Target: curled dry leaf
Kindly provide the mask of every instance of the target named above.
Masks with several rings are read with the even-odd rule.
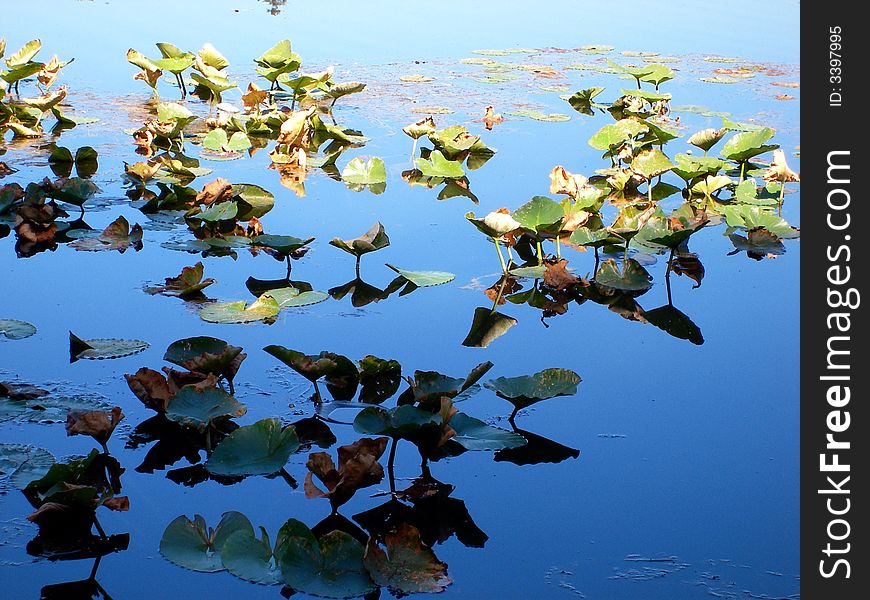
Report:
[[[494,112],[494,109],[491,105],[486,107],[484,116],[483,120],[486,130],[492,130],[494,125],[501,124],[504,120],[503,116]]]
[[[407,135],[414,139],[417,139],[425,135],[428,135],[436,131],[436,126],[433,118],[430,116],[404,127],[402,131]]]
[[[233,195],[233,187],[231,183],[225,179],[221,178],[217,178],[204,186],[201,192],[197,193],[196,200],[197,204],[211,205],[229,200]]]
[[[111,411],[82,411],[70,410],[67,416],[66,431],[68,436],[81,435],[87,435],[93,438],[104,447],[119,423],[124,417],[120,407],[115,406]]]
[[[51,60],[44,64],[43,68],[36,75],[39,83],[46,88],[50,87],[54,84],[63,65],[60,61],[57,55],[54,55]]]
[[[567,271],[568,260],[562,259],[555,262],[549,262],[545,263],[545,269],[543,277],[544,284],[549,287],[558,290],[563,290],[573,285],[579,284],[581,280]]]
[[[776,149],[773,153],[773,159],[770,166],[766,171],[762,177],[767,181],[778,181],[783,183],[790,182],[800,182],[799,174],[791,170],[787,163],[784,151],[780,149]]]
[[[131,390],[145,406],[162,414],[166,412],[166,408],[173,397],[183,387],[192,386],[199,391],[211,388],[217,385],[217,377],[212,374],[207,375],[197,372],[184,372],[164,367],[165,376],[157,371],[143,367],[134,374],[125,374],[124,376]]]
[[[549,175],[550,181],[550,193],[559,194],[565,194],[573,198],[578,197],[581,190],[587,185],[587,178],[581,175],[568,172],[563,166],[555,166]]]
[[[307,498],[327,497],[335,508],[349,500],[357,490],[380,482],[384,475],[383,466],[377,461],[386,449],[388,437],[379,438],[362,438],[352,444],[343,446],[338,449],[338,459],[339,465],[337,469],[328,453],[319,452],[310,454],[307,466],[310,471],[306,476],[304,485]],[[322,491],[314,484],[312,475],[317,477],[327,487],[327,491]]]

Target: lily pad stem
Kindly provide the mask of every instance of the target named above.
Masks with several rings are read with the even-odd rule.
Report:
[[[389,456],[388,461],[388,470],[389,482],[391,494],[395,495],[396,491],[394,469],[394,463],[396,452],[397,438],[392,438]]]
[[[287,279],[289,279],[291,274],[292,268],[291,258],[289,254],[286,257],[286,263],[287,269],[286,271]]]
[[[670,274],[672,270],[672,263],[674,255],[674,250],[672,247],[668,261],[667,266],[665,277],[666,287],[667,296],[669,305],[672,306],[672,298],[670,280]]]
[[[538,263],[539,265],[543,264],[543,249],[541,240],[539,239],[536,243],[538,258]]]
[[[508,272],[507,268],[502,252],[501,252],[498,240],[494,235],[492,239],[495,245],[501,266],[502,272],[506,274]]]
[[[108,537],[105,532],[100,523],[96,515],[96,513],[93,517],[93,523],[97,531],[101,538],[105,539]]]
[[[355,270],[357,279],[358,278],[360,278],[360,265],[361,255],[357,255],[356,258]]]

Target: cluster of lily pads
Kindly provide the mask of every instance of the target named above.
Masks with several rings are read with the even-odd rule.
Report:
[[[273,344],[264,349],[314,385],[314,414],[288,423],[278,416],[239,426],[233,420],[246,414],[246,406],[235,398],[234,380],[247,356],[243,349],[216,338],[198,337],[177,340],[167,348],[163,359],[172,365],[159,371],[145,367],[124,376],[133,394],[156,415],[134,427],[128,447],[154,443],[137,472],[155,472],[185,457],[191,465],[168,472],[166,477],[190,487],[209,479],[228,486],[254,476],[279,477],[295,488],[298,484],[286,468],[291,455],[317,445],[327,449],[337,441],[329,425],[349,425],[364,438],[338,448],[336,461],[326,452],[311,452],[307,459],[304,487],[306,498],[329,500],[330,515],[312,528],[291,517],[277,533],[274,545],[263,527],[258,537],[246,516],[229,511],[212,530],[201,516],[179,516],[166,527],[159,551],[172,562],[198,572],[226,571],[258,584],[282,584],[293,590],[333,598],[348,598],[386,587],[397,594],[441,591],[451,583],[446,564],[437,559],[432,547],[456,534],[463,544],[481,548],[488,538],[472,521],[463,502],[449,497],[454,488],[433,478],[427,463],[471,451],[496,451],[496,459],[523,465],[577,458],[579,452],[515,427],[516,412],[549,398],[576,395],[580,376],[567,369],[547,369],[530,376],[494,378],[483,385],[511,404],[511,431],[492,426],[455,408],[472,396],[493,363],[482,363],[460,378],[422,370],[406,376],[399,362],[368,355],[357,361],[329,351],[311,355]],[[119,406],[110,409],[70,410],[65,418],[68,435],[91,435],[103,449],[60,463],[40,447],[0,444],[0,478],[21,489],[37,510],[30,518],[40,526],[38,544],[61,544],[68,550],[84,544],[96,556],[126,548],[119,536],[107,536],[96,517],[97,507],[126,511],[130,502],[120,494],[122,467],[109,453],[107,443],[123,416]],[[405,491],[396,488],[396,446],[402,439],[416,446],[422,459],[422,474]],[[338,512],[359,490],[377,485],[387,476],[389,484],[388,503],[354,516],[355,524]],[[49,391],[21,384],[1,384],[0,393],[11,403],[25,403],[50,395]],[[71,334],[71,354],[100,349],[102,340],[82,341]],[[352,423],[333,418],[335,411],[357,411]],[[323,380],[330,399],[322,397],[317,381]],[[379,461],[390,446],[386,468]],[[396,395],[393,408],[382,406]],[[14,332],[12,323],[2,327]]]
[[[6,55],[6,38],[0,38],[0,98],[0,141],[9,130],[17,138],[34,138],[41,137],[44,131],[42,122],[49,114],[56,121],[51,131],[55,132],[94,120],[69,115],[64,113],[61,107],[67,95],[67,87],[61,86],[52,90],[63,68],[74,60],[62,61],[55,54],[47,63],[34,60],[43,46],[39,39],[31,40],[15,52]],[[34,77],[37,96],[21,97],[21,83]]]
[[[700,284],[704,274],[699,258],[688,249],[689,239],[703,228],[723,223],[736,252],[746,252],[751,259],[773,258],[785,252],[783,240],[798,238],[800,233],[780,216],[787,183],[801,180],[788,166],[785,154],[772,140],[776,132],[768,127],[723,119],[722,128],[700,130],[686,140],[695,149],[668,155],[664,149],[680,137],[669,116],[671,95],[660,91],[659,86],[674,76],[667,66],[654,64],[638,67],[614,65],[614,69],[636,78],[638,89],[621,89],[619,97],[608,105],[595,101],[605,88],[590,88],[573,94],[567,101],[581,114],[609,113],[616,122],[602,126],[587,142],[610,164],[587,177],[557,166],[550,172],[550,193],[564,196],[561,200],[539,195],[515,210],[499,209],[480,218],[470,211],[465,217],[494,244],[503,276],[485,292],[494,301],[491,309],[479,308],[465,345],[486,346],[517,322],[495,310],[506,301],[541,308],[545,317],[565,313],[568,303],[593,300],[632,320],[652,323],[673,335],[698,344],[704,342],[698,327],[672,305],[670,273],[685,274]],[[633,299],[652,289],[652,277],[644,266],[654,263],[656,255],[666,255],[667,306],[645,312]],[[562,253],[563,245],[595,253],[592,276],[580,277],[572,273]],[[710,156],[710,151],[726,137],[719,156]],[[670,211],[664,208],[674,196],[682,202]],[[772,152],[773,160],[763,165],[759,157]],[[522,280],[535,280],[530,289],[522,290]],[[554,253],[545,252],[547,242],[555,244]],[[654,84],[655,90],[642,89],[642,83]],[[608,256],[602,263],[600,253]]]

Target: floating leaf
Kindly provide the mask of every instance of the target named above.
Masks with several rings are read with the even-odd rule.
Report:
[[[333,531],[323,536],[318,540],[305,525],[291,518],[282,529],[286,530],[286,541],[283,545],[284,550],[280,557],[280,565],[283,581],[293,589],[308,594],[332,598],[348,598],[365,595],[376,587],[367,572],[363,563],[364,548],[356,539],[341,531]]]
[[[200,390],[192,386],[185,386],[174,395],[167,406],[166,411],[167,418],[185,425],[190,425],[203,431],[212,420],[225,417],[240,417],[246,413],[246,406],[240,403],[231,395],[219,388],[213,388]]]
[[[232,382],[242,363],[248,355],[242,352],[243,348],[230,345],[223,340],[217,338],[205,336],[199,336],[177,340],[170,345],[165,352],[163,359],[171,363],[178,365],[195,372],[223,377]]]
[[[663,152],[654,148],[640,152],[631,162],[631,169],[648,181],[655,177],[668,171],[674,166]]]
[[[526,439],[516,433],[491,426],[478,419],[459,412],[452,416],[448,424],[456,433],[450,440],[459,444],[467,450],[476,451],[502,450],[520,447],[526,444]]]
[[[593,87],[574,93],[568,100],[569,104],[576,110],[582,114],[590,116],[594,114],[592,110],[592,102],[594,98],[604,91],[605,88],[599,87]]]
[[[20,490],[25,488],[31,482],[43,478],[55,463],[53,455],[45,449],[30,445],[0,443],[0,489],[1,491],[6,480],[14,487]]]
[[[424,176],[429,177],[437,177],[449,179],[453,179],[463,177],[465,173],[459,161],[448,160],[441,151],[435,150],[429,154],[429,159],[419,158],[415,159],[415,164]]]
[[[303,291],[298,288],[292,287],[271,289],[266,293],[273,298],[278,304],[280,308],[299,307],[313,305],[325,301],[330,297],[328,293],[317,291]]]
[[[202,572],[215,572],[224,570],[220,554],[222,547],[231,535],[237,532],[248,532],[253,536],[253,528],[246,516],[234,511],[223,514],[220,522],[214,530],[207,528],[204,518],[196,514],[193,521],[183,515],[178,517],[167,526],[160,541],[160,552],[168,560],[186,569]]]
[[[503,377],[487,381],[484,386],[493,391],[500,397],[509,401],[518,409],[526,408],[540,401],[556,397],[575,395],[581,379],[575,372],[568,369],[549,368],[530,376],[522,376],[509,378]]]
[[[298,449],[300,445],[294,429],[290,427],[284,428],[278,418],[267,418],[250,425],[238,428],[220,442],[206,462],[204,467],[215,475],[230,476],[268,475],[281,471],[290,455]]]
[[[570,120],[571,116],[558,113],[547,114],[537,110],[523,109],[524,110],[511,111],[504,113],[511,116],[520,116],[543,122],[565,122]]]
[[[280,310],[280,306],[276,300],[268,294],[264,294],[248,306],[245,300],[222,303],[212,303],[201,309],[199,313],[200,318],[207,322],[228,324],[239,323],[246,323],[265,320],[276,316]]]
[[[512,216],[526,229],[534,233],[557,233],[561,226],[564,215],[564,209],[561,204],[545,196],[536,196],[516,210]]]
[[[69,332],[70,354],[71,362],[80,359],[114,359],[139,354],[151,345],[145,341],[132,339],[99,338],[84,340]]]
[[[441,285],[449,282],[455,279],[455,274],[446,272],[432,271],[412,271],[400,269],[387,263],[386,266],[397,273],[416,287],[425,287]]]
[[[722,155],[727,159],[739,162],[744,162],[754,157],[780,147],[776,144],[766,144],[774,135],[774,130],[766,127],[754,130],[738,132],[726,142],[722,149]]]
[[[382,249],[383,248],[389,246],[390,242],[382,224],[378,221],[366,233],[359,237],[347,240],[343,240],[339,238],[333,238],[330,242],[330,244],[355,256],[359,257],[367,253]]]
[[[644,292],[652,286],[652,277],[640,263],[633,259],[628,259],[621,269],[614,259],[608,259],[600,266],[594,280],[598,285],[625,292]]]
[[[209,278],[203,279],[204,267],[202,262],[198,262],[193,266],[187,267],[183,267],[181,272],[178,276],[166,278],[164,284],[146,288],[145,291],[150,294],[161,294],[183,298],[187,298],[201,294],[202,290],[214,283],[215,279]]]
[[[364,559],[365,566],[375,583],[388,588],[398,595],[417,593],[435,593],[443,591],[452,582],[447,575],[447,564],[439,561],[430,548],[422,543],[419,530],[407,523],[400,523],[395,530],[388,533],[384,538],[387,552],[383,551],[372,536],[369,540]]]
[[[373,435],[384,435],[394,438],[401,438],[414,433],[424,427],[440,425],[442,420],[440,415],[408,405],[402,405],[388,410],[380,407],[368,407],[359,412],[354,420],[354,429],[359,433]]]
[[[120,216],[95,237],[83,237],[68,244],[77,250],[86,251],[106,251],[117,250],[122,253],[131,247],[138,252],[142,247],[143,230],[138,223],[131,228],[127,220],[122,216]]]
[[[268,535],[263,527],[260,527],[262,537],[258,540],[253,533],[246,530],[236,531],[227,537],[221,549],[220,555],[222,564],[230,573],[244,580],[263,585],[276,585],[281,583],[280,567],[277,561],[277,556],[283,548],[284,538],[281,530],[273,551]]]
[[[37,330],[35,326],[27,322],[13,319],[0,319],[0,332],[6,339],[17,340],[24,339],[35,334]]]

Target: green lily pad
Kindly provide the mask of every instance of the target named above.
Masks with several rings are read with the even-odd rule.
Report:
[[[284,467],[290,455],[300,447],[299,439],[292,427],[284,428],[278,418],[267,418],[248,426],[240,427],[220,442],[206,462],[204,467],[213,474],[227,476],[269,475],[278,472]]]
[[[55,463],[53,455],[45,449],[30,445],[0,443],[0,491],[6,482],[16,489],[22,490],[31,482],[43,478]]]
[[[358,157],[353,159],[346,165],[341,174],[342,180],[350,184],[367,185],[385,183],[387,179],[385,165],[382,159],[376,157],[372,157],[367,161],[361,157]]]
[[[524,110],[511,111],[504,113],[510,116],[520,116],[543,122],[562,122],[571,121],[571,116],[559,113],[555,113],[547,114],[540,111],[528,109],[522,109]]]
[[[70,356],[72,361],[80,359],[98,360],[107,359],[114,359],[133,355],[142,352],[150,346],[148,342],[132,339],[99,338],[84,340],[69,332]]]
[[[276,316],[280,310],[280,306],[276,300],[268,294],[264,294],[248,306],[244,300],[230,302],[209,304],[200,310],[199,315],[202,320],[213,323],[234,324],[262,321]]]
[[[255,237],[251,240],[254,246],[263,246],[271,249],[285,256],[289,255],[314,241],[315,238],[302,239],[291,236],[263,234]]]
[[[170,345],[162,358],[166,361],[196,372],[220,376],[232,381],[246,355],[242,353],[243,348],[230,345],[223,340],[205,335],[177,340]]]
[[[329,294],[319,291],[303,291],[294,287],[287,287],[268,290],[267,295],[272,297],[278,303],[279,308],[300,307],[316,304],[324,301],[329,298]]]
[[[447,179],[464,177],[465,173],[459,161],[448,160],[441,151],[435,150],[429,154],[429,159],[419,158],[415,159],[415,164],[424,176],[429,177],[438,177]]]
[[[487,381],[484,386],[493,391],[500,397],[509,401],[518,409],[526,408],[540,401],[556,397],[575,395],[577,391],[577,386],[581,380],[580,376],[570,369],[548,368],[531,376],[503,377]]]
[[[167,405],[166,416],[171,420],[203,430],[214,419],[225,417],[240,417],[246,413],[246,406],[240,403],[231,395],[219,388],[213,388],[199,391],[191,385],[182,388],[175,394]]]
[[[606,89],[602,87],[593,87],[577,92],[568,98],[568,102],[573,108],[582,114],[590,116],[594,114],[592,110],[593,99]]]
[[[616,48],[612,45],[598,44],[593,44],[591,45],[584,45],[579,48],[580,52],[587,54],[606,54],[611,52]]]
[[[430,77],[418,74],[403,76],[399,77],[400,81],[410,83],[427,83],[431,82],[435,80],[435,78]]]
[[[261,536],[258,540],[254,533],[243,530],[236,531],[227,537],[221,549],[220,555],[223,566],[232,574],[244,580],[263,585],[276,585],[282,582],[280,567],[276,558],[283,549],[284,539],[279,531],[279,537],[273,550],[266,530],[260,526]]]
[[[400,438],[414,433],[424,427],[439,425],[443,422],[440,415],[409,405],[403,405],[390,409],[386,409],[379,407],[368,407],[359,412],[353,422],[354,430],[359,433],[373,435],[383,435],[395,438]]]
[[[376,588],[363,564],[364,548],[359,542],[348,534],[337,530],[324,535],[318,540],[305,525],[298,521],[291,519],[285,526],[287,533],[279,562],[284,583],[293,589],[308,594],[330,598],[350,598],[364,595]]]
[[[237,532],[249,532],[253,536],[253,527],[247,517],[240,513],[233,511],[223,514],[221,521],[213,530],[207,527],[205,519],[199,515],[195,515],[193,522],[184,515],[178,517],[169,524],[162,535],[159,548],[162,555],[168,560],[186,569],[201,572],[216,572],[224,570],[220,555],[222,547],[231,535]]]
[[[717,129],[709,128],[700,131],[692,135],[687,141],[691,144],[705,151],[705,152],[709,150],[715,145],[727,134],[728,130],[724,128]]]
[[[9,421],[15,421],[21,423],[40,423],[44,424],[59,423],[65,423],[70,411],[109,411],[112,407],[107,401],[91,394],[85,395],[69,395],[53,393],[49,395],[25,400],[17,400],[0,396],[0,422]]]
[[[359,237],[348,240],[343,240],[339,238],[334,238],[330,241],[330,245],[334,246],[346,252],[358,257],[364,254],[382,249],[390,244],[389,238],[382,224],[378,222],[372,226],[369,231]]]
[[[460,412],[450,417],[449,426],[457,433],[450,439],[459,444],[467,450],[474,451],[487,451],[500,450],[521,447],[527,443],[526,439],[514,432],[491,426],[478,419]]]
[[[35,334],[38,329],[33,325],[24,321],[12,319],[0,319],[0,335],[12,340],[18,340],[27,338]]]
[[[265,215],[274,207],[275,201],[274,195],[267,190],[255,184],[239,183],[234,183],[232,188],[235,200],[238,205],[238,213],[236,218],[240,220],[246,221],[252,218],[261,218]]]
[[[455,279],[455,274],[447,272],[431,271],[411,271],[402,269],[386,263],[386,266],[400,275],[416,287],[424,287],[435,286],[445,284]]]
[[[438,560],[431,548],[423,544],[418,529],[407,523],[400,523],[395,530],[388,532],[384,537],[386,552],[371,537],[368,543],[364,559],[365,567],[377,585],[387,587],[397,595],[420,593],[434,593],[441,592],[452,583],[447,574],[447,564]]]
[[[764,127],[763,128],[750,131],[742,131],[737,133],[724,144],[721,154],[727,159],[739,162],[744,162],[754,157],[779,148],[779,144],[766,144],[775,134],[774,130],[770,128]]]
[[[645,150],[636,155],[631,164],[631,170],[642,176],[645,180],[649,181],[656,176],[671,170],[674,166],[665,154],[659,150],[654,148]]]
[[[564,209],[561,204],[545,196],[535,196],[528,202],[517,209],[512,216],[524,228],[534,233],[557,233],[561,226],[564,215]]]
[[[214,152],[239,152],[252,147],[252,143],[245,133],[239,131],[235,132],[229,138],[226,130],[218,128],[211,131],[205,135],[202,141],[203,147]]]
[[[614,259],[609,259],[602,263],[595,277],[595,283],[605,287],[626,292],[642,292],[648,290],[652,285],[652,277],[642,265],[633,259],[628,259],[621,268]]]
[[[646,124],[630,119],[624,119],[604,126],[589,139],[588,144],[595,149],[603,151],[610,151],[612,148],[621,146],[637,136],[647,132],[649,128]]]

